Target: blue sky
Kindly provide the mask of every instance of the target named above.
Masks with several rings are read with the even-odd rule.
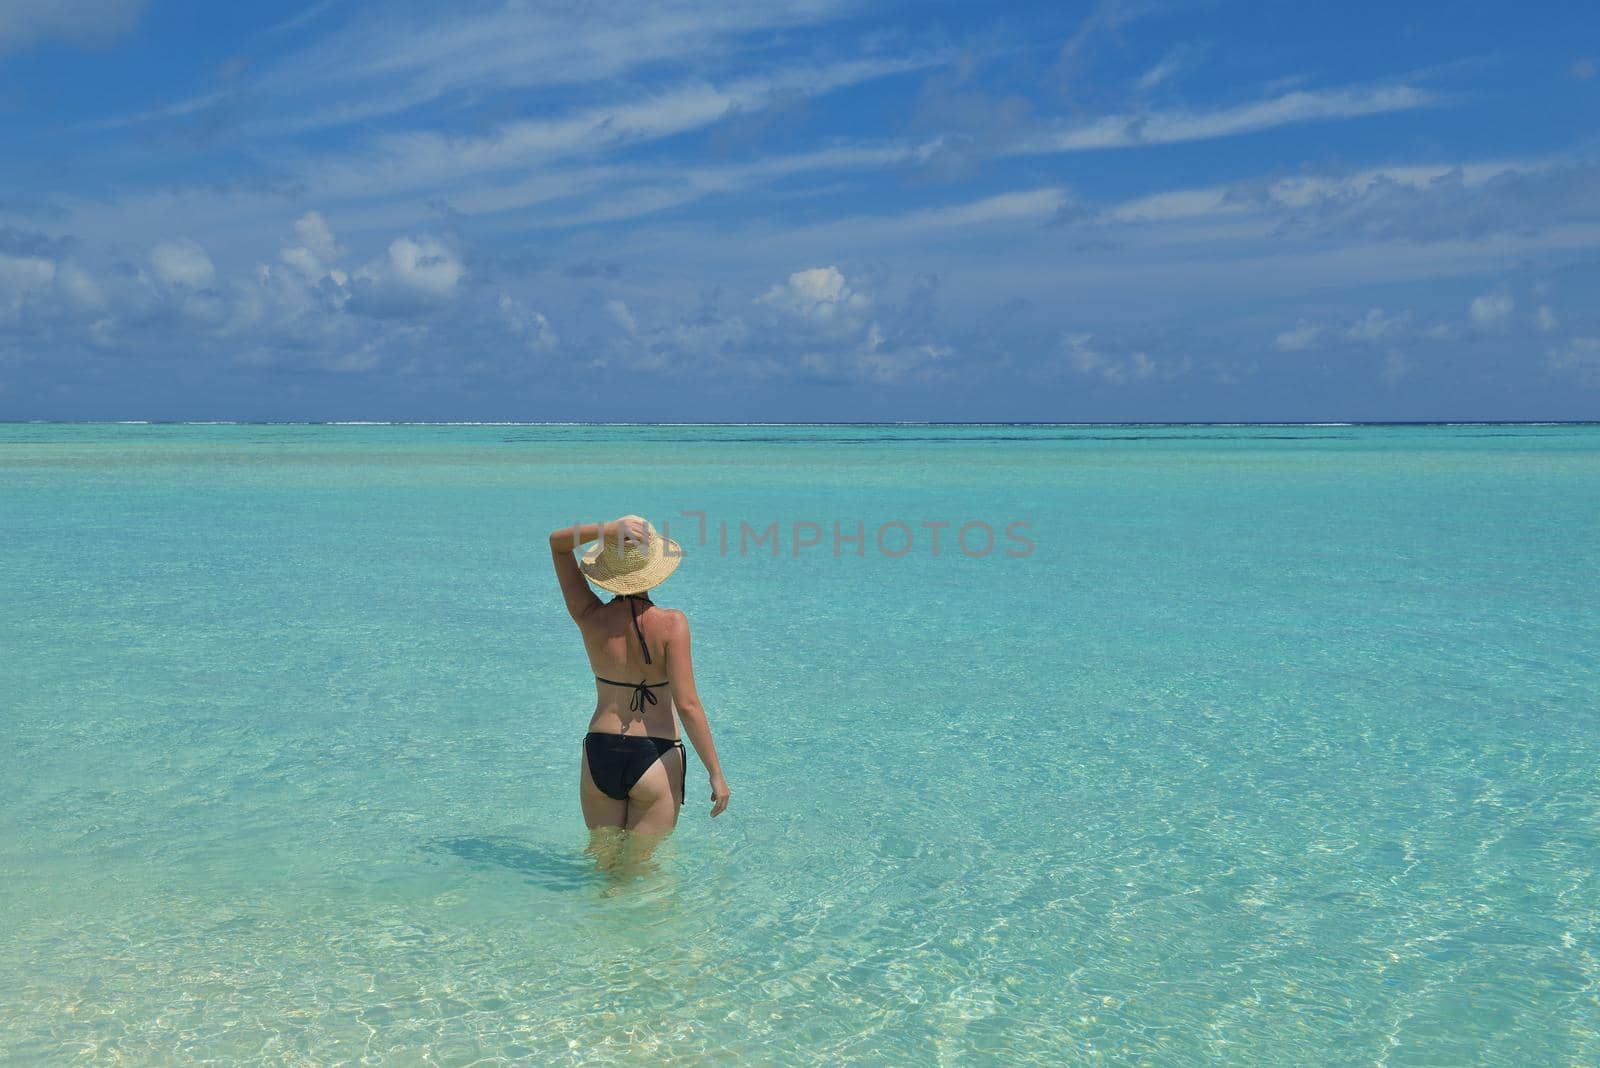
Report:
[[[0,419],[1257,420],[1600,418],[1600,9],[1591,3],[1351,2],[852,3],[829,0],[619,3],[307,4],[3,0],[0,16]]]

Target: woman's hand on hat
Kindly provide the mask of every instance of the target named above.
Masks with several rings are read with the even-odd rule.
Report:
[[[615,537],[615,542],[619,547],[626,543],[633,543],[643,546],[649,545],[649,523],[642,517],[630,514],[618,518],[610,524]]]

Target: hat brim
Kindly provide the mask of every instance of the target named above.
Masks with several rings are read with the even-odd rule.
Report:
[[[681,563],[682,553],[681,546],[675,541],[657,534],[651,540],[649,557],[643,564],[621,570],[616,566],[627,562],[616,555],[606,553],[604,544],[598,544],[579,561],[579,569],[591,583],[610,592],[625,594],[641,593],[658,585],[669,577]]]

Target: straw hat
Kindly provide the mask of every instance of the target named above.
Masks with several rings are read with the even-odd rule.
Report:
[[[659,535],[647,521],[644,525],[646,534],[643,544],[625,538],[619,548],[616,538],[606,538],[587,551],[580,562],[580,569],[591,583],[604,589],[621,594],[637,594],[652,588],[668,578],[681,562],[682,550],[676,541]]]

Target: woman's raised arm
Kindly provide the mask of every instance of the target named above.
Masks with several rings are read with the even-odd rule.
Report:
[[[601,603],[579,570],[574,553],[579,546],[599,539],[612,539],[645,542],[649,536],[646,523],[640,516],[628,515],[604,524],[578,524],[553,530],[549,537],[554,566],[568,611],[575,621]]]

